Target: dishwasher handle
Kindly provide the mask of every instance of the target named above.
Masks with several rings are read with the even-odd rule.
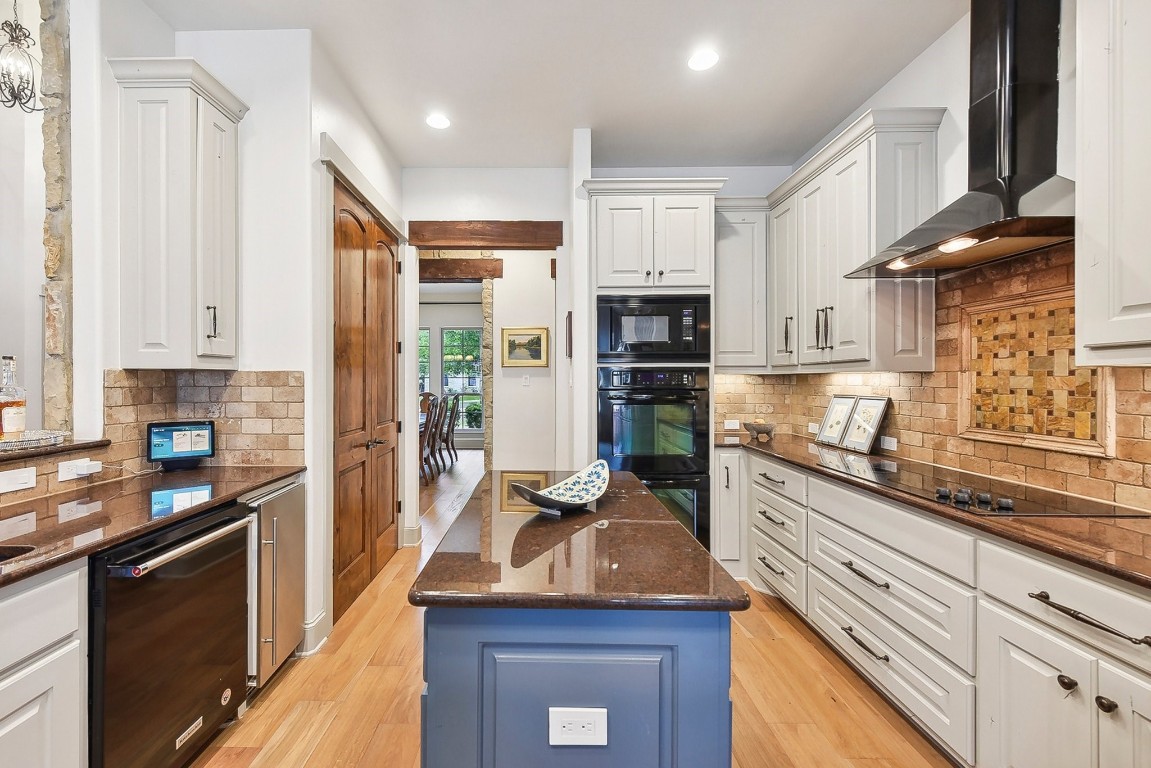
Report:
[[[246,517],[221,527],[137,565],[108,565],[108,576],[115,578],[139,578],[151,571],[190,553],[198,550],[236,531],[248,526],[251,521]]]

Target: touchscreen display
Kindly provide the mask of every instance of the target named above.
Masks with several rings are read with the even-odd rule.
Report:
[[[214,456],[214,424],[210,421],[200,422],[158,423],[149,425],[148,460],[152,462],[209,457]]]
[[[164,490],[154,490],[151,494],[151,518],[156,519],[176,513],[195,505],[210,501],[212,497],[212,484]]]

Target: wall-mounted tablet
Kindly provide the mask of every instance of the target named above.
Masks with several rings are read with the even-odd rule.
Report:
[[[150,423],[147,427],[147,460],[151,462],[160,462],[165,471],[194,468],[198,465],[201,459],[215,456],[215,437],[214,422],[209,420],[193,421]]]

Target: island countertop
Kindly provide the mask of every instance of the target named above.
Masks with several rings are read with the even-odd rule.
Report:
[[[30,551],[0,563],[0,587],[67,562],[82,558],[163,526],[235,500],[241,496],[304,471],[304,467],[254,466],[226,466],[171,472],[162,472],[86,486],[40,498],[0,505],[0,547],[32,547]]]
[[[737,582],[631,473],[613,471],[607,492],[586,511],[569,511],[558,519],[546,516],[511,492],[507,483],[533,481],[542,488],[566,478],[571,472],[487,472],[411,587],[408,601],[419,606],[458,607],[734,611],[748,609],[751,600]]]

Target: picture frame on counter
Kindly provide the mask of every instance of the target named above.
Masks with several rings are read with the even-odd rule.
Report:
[[[510,488],[510,483],[518,483],[538,492],[549,485],[549,474],[545,472],[500,472],[500,512],[536,513],[540,510],[536,505],[522,498]]]
[[[816,441],[825,444],[838,446],[842,440],[857,398],[853,396],[836,395],[832,397],[816,435]]]
[[[864,453],[870,453],[889,402],[889,397],[858,397],[855,402],[842,439],[841,447]]]

